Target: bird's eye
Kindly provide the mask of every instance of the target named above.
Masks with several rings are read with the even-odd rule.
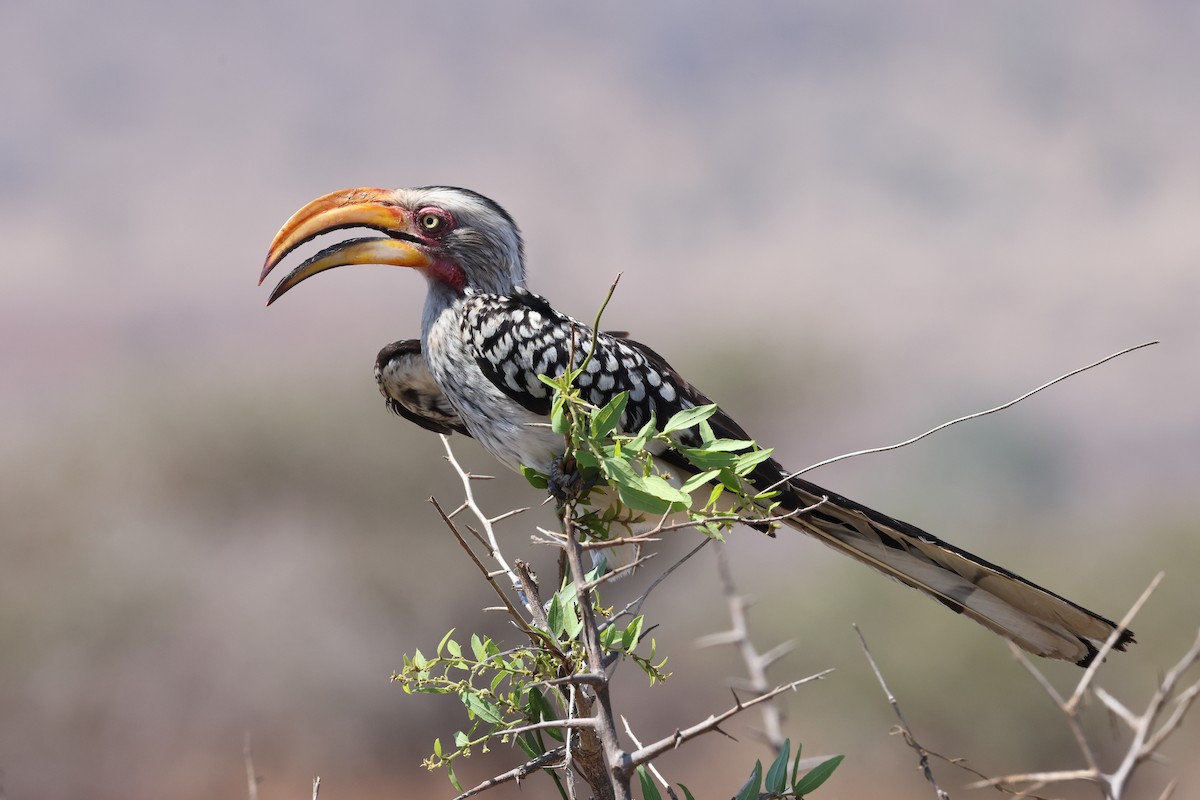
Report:
[[[426,232],[433,233],[440,231],[446,223],[446,220],[441,216],[432,212],[426,212],[419,215],[418,222],[421,228]]]

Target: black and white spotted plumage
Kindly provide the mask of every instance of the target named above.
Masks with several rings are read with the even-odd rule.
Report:
[[[524,289],[523,245],[514,221],[497,204],[475,193],[443,186],[408,190],[353,190],[348,199],[375,192],[380,199],[366,207],[370,226],[406,243],[403,256],[384,263],[421,268],[429,282],[420,341],[398,342],[381,352],[376,371],[381,390],[395,411],[430,430],[467,432],[511,469],[526,465],[547,473],[562,452],[564,440],[547,426],[551,391],[537,375],[560,375],[569,364],[580,365],[595,344],[594,355],[578,381],[586,400],[600,407],[621,391],[630,393],[619,431],[636,432],[652,415],[662,422],[681,409],[711,402],[650,348],[622,336],[600,332],[555,310],[547,300]],[[1029,581],[905,523],[786,473],[772,458],[758,465],[749,478],[759,488],[781,482],[778,499],[782,513],[821,505],[787,520],[787,524],[935,599],[1036,654],[1086,665],[1117,626],[1111,621]],[[265,273],[304,236],[311,238],[322,230],[290,236],[286,225],[273,246]],[[722,410],[709,420],[718,437],[753,439]],[[428,221],[430,208],[451,222],[427,237],[411,219]],[[680,475],[693,471],[679,454],[667,449],[655,455]],[[395,228],[378,225],[380,207],[398,219]],[[303,264],[284,281],[288,288],[308,276]],[[341,200],[337,192],[309,205],[321,210]],[[1134,638],[1127,629],[1118,636],[1117,649],[1124,649]],[[346,226],[343,213],[330,228]]]

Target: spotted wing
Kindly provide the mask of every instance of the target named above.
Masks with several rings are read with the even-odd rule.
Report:
[[[616,332],[595,332],[588,326],[554,310],[545,299],[521,289],[510,296],[487,295],[474,298],[465,305],[461,325],[462,339],[470,346],[480,371],[501,391],[531,413],[549,415],[552,390],[539,379],[538,375],[559,376],[570,366],[587,365],[576,381],[586,401],[601,407],[622,391],[629,391],[629,400],[619,430],[636,432],[654,413],[660,421],[693,404],[685,401],[673,379],[673,372],[663,370],[664,362],[642,346]]]
[[[1117,627],[1113,622],[1011,572],[908,524],[798,478],[791,478],[773,458],[760,463],[749,478],[760,489],[778,484],[779,514],[817,506],[787,520],[788,526],[812,535],[833,548],[923,593],[1037,654],[1087,664],[1096,656],[1097,648]],[[549,405],[549,388],[537,381],[537,374],[559,374],[566,363],[580,364],[593,345],[591,329],[556,312],[537,296],[523,295],[478,307],[472,323],[480,368],[503,391],[529,409],[544,413]],[[648,347],[628,339],[601,333],[596,336],[594,357],[577,382],[588,402],[603,406],[619,391],[631,392],[621,428],[627,432],[638,429],[654,413],[660,423],[679,410],[712,402],[675,372],[664,359]],[[737,422],[720,410],[708,420],[718,438],[751,439]],[[667,450],[656,456],[684,475],[695,471],[677,451]],[[1117,640],[1117,649],[1124,649],[1134,638],[1126,629]]]
[[[460,433],[466,436],[471,436],[458,414],[434,380],[428,369],[422,352],[420,340],[410,339],[391,343],[380,350],[375,367],[375,377],[381,393],[385,397],[388,409],[428,430],[443,434]]]

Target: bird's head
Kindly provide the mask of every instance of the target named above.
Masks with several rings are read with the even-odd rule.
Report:
[[[299,246],[323,234],[346,228],[370,228],[386,235],[352,239],[334,245],[309,258],[282,279],[269,296],[268,305],[297,284],[322,271],[345,265],[376,264],[410,267],[421,271],[435,290],[456,294],[471,290],[505,295],[524,283],[523,248],[520,232],[510,215],[494,201],[469,190],[450,187],[425,187],[410,189],[357,188],[330,193],[305,205],[286,222],[273,240],[260,277],[260,284],[282,259]]]

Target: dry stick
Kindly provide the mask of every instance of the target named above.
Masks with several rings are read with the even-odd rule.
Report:
[[[319,793],[321,780],[319,776],[315,776],[313,783],[312,796],[312,800],[319,800]]]
[[[639,615],[650,594],[668,577],[678,568],[690,559],[713,540],[706,537],[701,543],[689,551],[657,577],[639,597],[632,601],[620,612],[612,617],[613,622],[630,612],[633,616]]]
[[[1174,691],[1176,685],[1185,673],[1200,660],[1200,633],[1189,650],[1163,678],[1148,704],[1147,709],[1133,728],[1134,733],[1132,742],[1121,763],[1108,780],[1114,796],[1119,797],[1136,767],[1153,754],[1156,750],[1177,727],[1200,692],[1200,680],[1175,697],[1175,706],[1168,718],[1157,730],[1153,729],[1166,703]]]
[[[647,769],[666,791],[669,797],[673,800],[678,800],[677,795],[669,783],[655,765],[651,762],[646,765]],[[643,745],[634,732],[625,716],[621,714],[621,721],[626,732],[636,747],[641,748]]]
[[[447,435],[439,434],[448,460],[460,477],[465,492],[466,504],[480,521],[484,529],[489,546],[489,554],[501,567],[508,576],[514,587],[519,585],[519,580],[504,558],[496,538],[491,519],[480,509],[475,500],[471,483],[474,477],[462,468],[454,456]]]
[[[1075,780],[1085,780],[1099,785],[1110,800],[1116,800],[1123,795],[1125,786],[1137,766],[1154,755],[1155,751],[1176,728],[1200,692],[1200,681],[1173,697],[1175,705],[1166,721],[1154,731],[1154,726],[1183,675],[1200,660],[1200,633],[1189,650],[1163,678],[1142,715],[1136,715],[1109,694],[1098,688],[1092,690],[1102,703],[1130,727],[1133,736],[1119,767],[1111,774],[1105,774],[1100,768],[1078,720],[1079,698],[1094,679],[1094,670],[1089,670],[1080,680],[1075,692],[1070,699],[1064,700],[1035,665],[1018,649],[1010,644],[1015,657],[1035,679],[1063,714],[1087,764],[1087,769],[1038,773],[1024,773],[993,778],[970,784],[967,788],[979,788],[1007,783],[1035,783],[1039,785]],[[1164,577],[1159,573],[1123,618],[1118,632],[1128,625]],[[1103,648],[1098,652],[1097,663],[1107,650]]]
[[[1151,582],[1131,608],[1126,613],[1117,627],[1112,631],[1091,662],[1077,686],[1072,696],[1063,709],[1073,714],[1081,701],[1100,667],[1122,634],[1127,631],[1129,625],[1145,603],[1157,588],[1166,574],[1160,571]]]
[[[950,426],[1005,410],[1041,391],[1081,373],[1099,366],[1111,360],[1140,349],[1158,344],[1158,341],[1150,341],[1124,349],[1085,366],[1074,370],[1045,383],[1012,400],[987,410],[973,413],[941,424],[919,435],[895,444],[847,453],[827,459],[790,474],[763,490],[768,491],[777,488],[791,479],[823,466],[858,456],[894,450],[910,445]]]
[[[565,746],[559,746],[542,754],[523,764],[506,772],[488,779],[457,796],[454,800],[464,800],[487,790],[511,781],[519,782],[526,777],[531,774],[551,766],[563,756]]]
[[[723,590],[728,602],[732,626],[730,630],[701,637],[695,644],[700,648],[729,644],[736,646],[746,666],[750,678],[745,683],[747,688],[757,696],[765,693],[772,687],[767,678],[767,669],[793,648],[794,642],[785,642],[764,654],[759,653],[750,637],[746,611],[753,602],[748,598],[738,594],[725,548],[721,547],[716,552],[717,566]],[[762,708],[764,734],[770,746],[778,753],[783,749],[782,713],[776,703],[767,703]]]
[[[832,668],[807,677],[778,686],[766,693],[747,702],[742,702],[734,693],[735,705],[719,715],[711,715],[703,721],[685,729],[677,729],[674,733],[641,748],[628,755],[631,772],[637,765],[646,763],[668,751],[676,748],[687,741],[709,732],[720,731],[719,725],[726,720],[746,710],[762,703],[770,702],[773,698],[786,691],[793,691],[802,684],[821,679],[832,672]]]
[[[870,651],[864,636],[856,623],[852,625],[859,638],[866,657],[875,675],[900,723],[900,730],[907,744],[918,754],[920,766],[926,779],[932,785],[938,800],[949,800],[949,795],[940,788],[933,774],[929,761],[929,752],[917,742],[899,707],[897,700],[887,685]]]
[[[492,587],[506,609],[526,634],[533,634],[532,629],[512,604],[495,580],[495,576],[491,573],[487,569],[467,543],[455,524],[445,512],[434,497],[430,497],[429,501],[435,508],[447,526]],[[514,573],[508,571],[509,575],[516,581],[515,585],[520,586],[519,581]]]

